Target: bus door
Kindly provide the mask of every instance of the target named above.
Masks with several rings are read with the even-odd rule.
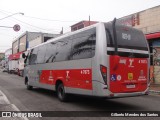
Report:
[[[29,57],[29,62],[28,71],[29,75],[28,73],[29,81],[29,83],[33,85],[37,85],[38,81],[39,83],[39,78],[38,71],[36,63],[37,63],[37,56],[38,48],[35,48],[31,50]]]

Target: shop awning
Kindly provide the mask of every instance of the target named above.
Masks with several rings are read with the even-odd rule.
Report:
[[[9,60],[14,60],[19,59],[21,54],[22,54],[22,52],[18,52],[20,53],[12,54],[9,56]]]
[[[160,38],[160,32],[155,33],[147,34],[146,37],[147,40],[158,38]]]

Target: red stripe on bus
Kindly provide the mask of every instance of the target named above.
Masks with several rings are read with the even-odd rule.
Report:
[[[92,90],[92,70],[90,69],[71,69],[66,70],[42,70],[40,77],[40,83],[52,85],[55,85],[57,80],[62,80],[62,81],[66,87],[78,88]]]

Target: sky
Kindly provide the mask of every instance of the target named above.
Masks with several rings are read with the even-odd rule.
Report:
[[[88,20],[90,15],[90,20],[93,21],[107,22],[113,20],[114,17],[119,18],[138,12],[142,11],[146,9],[154,7],[160,5],[160,0],[1,0],[0,9],[0,52],[4,52],[6,49],[11,48],[12,44],[13,41],[26,31],[37,32],[54,33],[56,34],[60,32],[63,26],[64,32],[69,32],[70,30],[70,26],[80,21],[84,20]],[[5,28],[1,26],[13,27],[15,24],[19,24],[21,28],[20,31],[16,32],[11,28]],[[18,14],[14,14],[17,13],[24,13],[24,15]],[[14,15],[9,17],[6,17],[10,15]]]

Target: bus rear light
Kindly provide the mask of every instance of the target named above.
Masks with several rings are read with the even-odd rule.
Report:
[[[102,65],[100,65],[100,69],[102,76],[103,79],[106,85],[107,85],[107,67],[106,67]]]
[[[107,73],[107,68],[106,67],[101,65],[101,72],[103,73]]]

